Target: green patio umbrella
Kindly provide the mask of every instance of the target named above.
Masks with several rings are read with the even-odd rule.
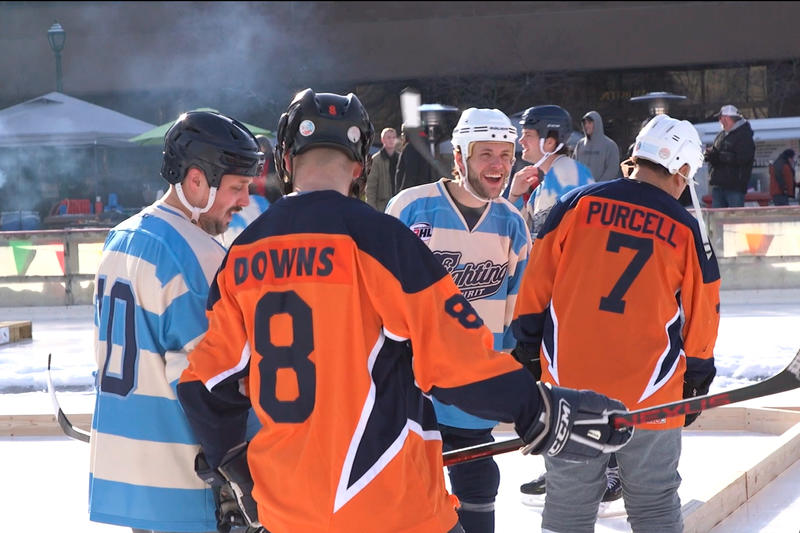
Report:
[[[144,146],[148,146],[163,145],[164,141],[164,137],[169,129],[176,121],[172,121],[161,125],[129,139],[128,141]],[[254,135],[262,134],[271,137],[273,136],[271,131],[249,124],[243,123]],[[199,108],[192,111],[206,111],[219,112],[211,108]]]

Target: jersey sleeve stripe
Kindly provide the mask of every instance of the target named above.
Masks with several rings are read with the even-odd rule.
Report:
[[[398,342],[402,342],[408,340],[408,338],[393,333],[384,327],[382,330],[384,335],[388,338]]]
[[[251,355],[251,351],[249,342],[246,342],[241,352],[239,360],[235,366],[208,379],[205,384],[206,388],[209,390],[213,389],[216,385],[228,378],[239,373],[246,368],[250,361]]]

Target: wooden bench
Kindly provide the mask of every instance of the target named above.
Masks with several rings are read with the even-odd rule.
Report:
[[[747,192],[744,199],[746,205],[749,202],[757,202],[761,206],[768,206],[772,200],[771,194],[764,192]],[[705,207],[710,208],[712,205],[712,198],[710,194],[707,194],[702,197],[702,201],[705,205]]]

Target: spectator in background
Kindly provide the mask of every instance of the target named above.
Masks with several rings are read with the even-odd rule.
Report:
[[[604,126],[600,114],[596,111],[589,111],[582,117],[582,126],[585,134],[575,147],[573,157],[590,169],[593,178],[597,182],[608,181],[619,177],[619,167],[620,159],[619,148],[613,140],[604,134]]]
[[[430,154],[430,144],[428,134],[424,131],[418,131],[420,148],[418,149],[414,141],[408,138],[408,133],[404,132],[406,139],[405,147],[399,155],[395,180],[395,191],[399,192],[410,187],[434,182],[443,177],[450,176],[434,168],[418,150],[424,148]],[[442,169],[453,169],[454,162],[452,151],[452,145],[449,141],[452,132],[442,130],[441,125],[437,125],[436,135],[440,140],[437,146],[437,154],[436,159],[440,161]]]
[[[795,152],[791,149],[785,149],[769,167],[770,181],[770,192],[775,206],[785,206],[789,204],[789,199],[794,197],[795,181]]]
[[[710,181],[712,200],[712,208],[743,207],[748,183],[750,179],[754,161],[755,147],[752,128],[746,119],[742,117],[738,109],[732,105],[723,105],[718,115],[722,130],[715,138],[712,145],[705,151],[705,158],[710,164]]]
[[[399,155],[396,149],[398,139],[395,128],[384,128],[381,133],[382,149],[372,156],[372,165],[366,180],[366,202],[379,211],[383,212],[389,200],[394,194],[394,179]]]
[[[265,161],[262,173],[254,179],[253,184],[255,188],[255,193],[264,197],[272,204],[283,196],[283,185],[277,175],[274,159],[274,150],[272,144],[267,136],[263,135],[255,135],[261,149],[265,156]]]

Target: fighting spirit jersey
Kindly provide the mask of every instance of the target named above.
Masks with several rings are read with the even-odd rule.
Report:
[[[561,386],[593,390],[621,400],[630,411],[682,399],[684,378],[691,383],[710,382],[715,373],[713,354],[719,320],[719,271],[715,256],[704,251],[697,222],[676,199],[651,184],[623,178],[591,185],[569,192],[556,203],[532,249],[531,264],[536,266],[524,273],[512,326],[520,342],[541,346],[542,380]],[[683,426],[683,415],[644,425],[646,429],[668,429]]]
[[[224,247],[178,210],[160,201],[112,229],[107,238],[96,278],[95,307],[95,327],[97,371],[97,394],[92,423],[89,503],[91,520],[149,530],[177,532],[216,531],[215,506],[211,490],[194,472],[194,460],[199,447],[175,394],[177,380],[186,364],[186,353],[202,336],[207,326],[205,307],[210,283],[224,256]]]
[[[229,250],[209,293],[209,331],[189,355],[189,363],[178,386],[178,396],[212,466],[218,464],[224,452],[243,441],[243,412],[251,401],[263,428],[249,443],[248,458],[261,523],[272,533],[337,533],[368,532],[445,533],[457,522],[453,499],[446,492],[441,455],[441,438],[429,394],[483,417],[514,422],[523,433],[540,412],[534,378],[507,353],[491,351],[493,337],[439,262],[418,238],[397,219],[378,212],[362,201],[328,190],[291,195],[280,199],[245,229]],[[239,379],[246,377],[249,386],[240,389]]]
[[[393,198],[387,206],[387,213],[398,218],[424,242],[451,275],[464,296],[468,299],[493,334],[494,339],[493,348],[500,351],[514,349],[516,342],[510,328],[517,294],[532,242],[524,220],[514,206],[502,197],[489,202],[481,217],[471,230],[444,185],[451,180],[442,179],[437,182],[406,189]],[[497,422],[473,416],[454,406],[444,404],[433,398],[438,422],[449,426],[474,429],[493,427]]]

